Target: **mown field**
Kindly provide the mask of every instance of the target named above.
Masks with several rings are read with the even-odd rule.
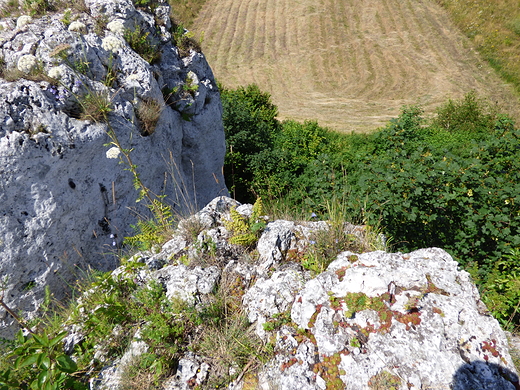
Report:
[[[464,35],[445,9],[433,1],[389,0],[206,0],[192,25],[192,30],[203,37],[203,50],[219,81],[229,87],[256,83],[261,89],[270,93],[274,102],[279,108],[279,117],[299,120],[316,119],[320,124],[343,132],[372,130],[383,125],[391,118],[397,116],[402,105],[419,103],[430,113],[448,98],[458,98],[472,90],[498,104],[519,119],[518,99],[511,86],[505,84],[475,50],[473,42]]]

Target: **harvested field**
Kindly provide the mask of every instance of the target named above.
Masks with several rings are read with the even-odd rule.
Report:
[[[383,125],[391,118],[397,116],[403,105],[420,103],[428,114],[448,98],[459,98],[471,90],[476,90],[479,96],[489,98],[519,119],[518,98],[511,87],[505,84],[471,47],[471,43],[451,22],[446,12],[431,0],[208,0],[193,25],[193,31],[204,32],[203,50],[218,80],[226,86],[233,87],[255,83],[262,89],[271,93],[274,102],[279,108],[280,118],[301,120],[316,119],[320,124],[343,132],[372,130]]]

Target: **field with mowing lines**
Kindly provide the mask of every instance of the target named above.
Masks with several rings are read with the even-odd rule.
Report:
[[[226,86],[233,87],[255,83],[271,94],[274,102],[279,108],[281,119],[289,118],[299,120],[315,119],[322,125],[344,132],[373,130],[397,115],[403,105],[420,103],[428,114],[448,98],[459,98],[471,90],[476,90],[479,96],[490,98],[518,118],[518,99],[512,91],[474,51],[469,40],[452,24],[446,12],[431,0],[207,0],[193,25],[193,31],[204,34],[203,49],[218,80]]]

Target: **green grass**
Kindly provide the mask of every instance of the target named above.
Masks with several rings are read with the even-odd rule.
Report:
[[[520,8],[517,0],[496,0],[491,2],[484,0],[465,0],[461,1],[453,0],[436,0],[439,4],[447,10],[455,24],[471,39],[476,48],[505,81],[512,84],[520,94]]]

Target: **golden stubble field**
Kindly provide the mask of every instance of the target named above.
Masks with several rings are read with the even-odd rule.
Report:
[[[273,102],[279,107],[280,119],[317,120],[319,124],[343,132],[373,130],[385,124],[389,119],[398,115],[403,105],[421,104],[429,115],[448,98],[459,98],[472,90],[498,104],[506,111],[519,118],[518,99],[471,47],[471,43],[451,22],[446,12],[431,0],[208,0],[193,25],[193,30],[204,35],[203,50],[218,80],[227,87],[234,87],[254,83],[272,95]]]

